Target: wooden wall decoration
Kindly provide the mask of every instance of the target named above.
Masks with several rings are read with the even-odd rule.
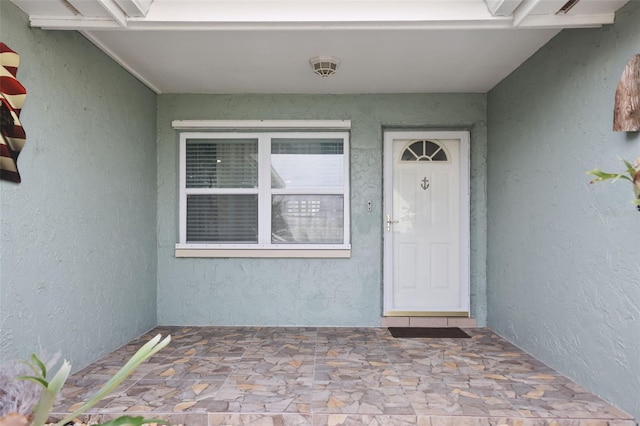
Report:
[[[26,135],[19,119],[20,113],[26,97],[26,90],[16,78],[17,69],[19,64],[19,55],[0,41],[0,168],[0,179],[21,183],[21,178],[17,166],[17,158],[25,143]]]
[[[640,131],[640,54],[637,54],[629,61],[624,70],[617,88],[615,96],[613,127],[613,131],[619,131],[636,132]]]

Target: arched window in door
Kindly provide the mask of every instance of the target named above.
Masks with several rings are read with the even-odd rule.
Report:
[[[425,161],[436,162],[449,162],[449,156],[445,147],[436,141],[430,140],[420,140],[411,142],[405,149],[402,154],[401,158],[401,162]]]

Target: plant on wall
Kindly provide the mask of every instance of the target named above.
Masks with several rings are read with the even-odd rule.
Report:
[[[637,205],[640,212],[640,157],[637,157],[633,164],[626,160],[622,160],[627,169],[619,173],[606,173],[597,168],[596,168],[586,173],[596,176],[590,183],[594,183],[612,179],[612,182],[616,182],[622,179],[630,182],[633,186],[635,197],[633,203]]]
[[[65,360],[54,375],[50,378],[49,368],[37,356],[33,355],[30,360],[23,362],[32,373],[21,374],[16,365],[10,365],[0,369],[0,426],[43,426],[48,419],[57,397],[71,371],[71,365]],[[58,422],[55,426],[63,426],[72,421],[79,415],[85,412],[96,404],[111,392],[143,362],[168,345],[171,339],[169,335],[161,342],[161,336],[157,335],[138,350],[127,363],[84,404]],[[105,426],[139,426],[146,423],[168,424],[166,421],[155,419],[146,419],[142,417],[122,416],[101,425]]]

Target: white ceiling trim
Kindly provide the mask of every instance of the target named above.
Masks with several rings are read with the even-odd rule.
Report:
[[[377,21],[365,22],[210,22],[175,22],[165,23],[128,20],[126,26],[127,30],[166,31],[176,30],[211,31],[218,30],[231,31],[298,30],[305,31],[314,30],[453,30],[508,29],[513,27],[512,18],[498,18],[490,21],[479,20],[475,21],[413,21],[381,22]],[[50,30],[96,30],[103,29],[108,30],[121,29],[122,25],[114,21],[105,19],[32,17],[30,21],[30,26]]]
[[[411,30],[430,29],[453,30],[494,29],[507,29],[513,27],[511,19],[501,19],[493,21],[469,21],[465,22],[453,21],[435,22],[431,21],[417,22],[307,22],[303,23],[269,22],[203,22],[199,23],[183,22],[162,23],[127,20],[126,29],[131,30],[164,31],[179,30],[207,31],[218,30],[226,31],[233,30],[243,31],[286,30],[392,30]],[[30,19],[30,26],[47,30],[96,30],[103,29],[107,30],[122,29],[122,25],[115,21],[101,18],[56,18],[35,16]]]
[[[594,28],[609,24],[613,24],[615,20],[615,13],[605,13],[607,14],[587,15],[531,15],[526,17],[518,22],[518,28]]]
[[[127,20],[124,25],[113,20],[98,18],[65,18],[31,17],[30,26],[47,30],[114,30],[123,29],[141,31],[166,31],[179,30],[202,31],[272,31],[362,30],[484,30],[523,28],[592,28],[615,23],[615,13],[607,13],[593,15],[528,15],[517,21],[517,26],[512,18],[500,18],[489,21],[465,21],[377,22],[307,22],[303,23],[273,22],[213,22],[193,23],[189,22],[155,23]]]
[[[62,17],[64,18],[42,16],[30,16],[30,26],[47,30],[78,30],[101,29],[121,29],[122,25],[111,19],[103,18]]]

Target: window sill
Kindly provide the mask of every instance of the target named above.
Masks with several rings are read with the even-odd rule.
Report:
[[[175,248],[175,257],[178,258],[350,258],[351,252],[350,245],[345,248],[317,249],[304,248],[290,249],[244,249],[222,248]]]

